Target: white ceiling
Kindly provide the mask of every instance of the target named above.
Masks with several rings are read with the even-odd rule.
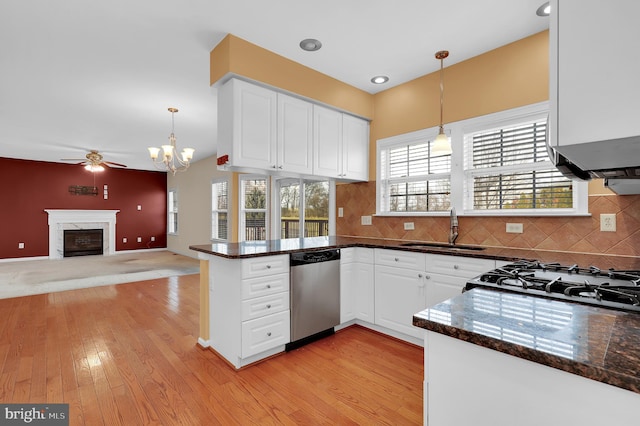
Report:
[[[319,2],[304,0],[121,0],[99,1],[75,0],[2,0],[0,8],[0,157],[55,161],[65,158],[82,158],[90,148],[104,153],[105,160],[123,163],[134,169],[154,170],[145,147],[165,144],[171,129],[171,116],[167,108],[176,106],[175,127],[178,148],[190,146],[196,149],[195,161],[214,154],[216,137],[216,92],[209,85],[209,53],[228,32],[232,34],[366,91],[375,93],[437,70],[440,64],[434,57],[436,50],[449,50],[448,66],[548,28],[548,19],[536,16],[535,11],[544,0],[403,0],[394,2],[378,0],[326,0]],[[324,44],[318,52],[303,52],[297,44],[304,38],[317,38]],[[381,86],[370,84],[370,78],[380,74],[388,75],[391,82]]]

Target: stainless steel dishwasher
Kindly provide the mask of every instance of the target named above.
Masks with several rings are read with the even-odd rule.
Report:
[[[286,345],[286,350],[291,350],[317,339],[334,333],[334,327],[340,323],[340,249],[335,249],[318,251],[294,253],[290,254],[290,302],[291,324],[291,343]]]

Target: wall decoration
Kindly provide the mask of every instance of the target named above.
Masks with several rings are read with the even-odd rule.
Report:
[[[98,192],[98,190],[96,186],[86,186],[73,185],[69,186],[69,192],[73,195],[82,195],[97,196]]]

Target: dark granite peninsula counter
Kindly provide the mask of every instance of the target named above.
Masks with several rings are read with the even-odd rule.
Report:
[[[431,426],[455,424],[502,425],[578,424],[584,425],[632,424],[637,422],[637,408],[640,402],[640,313],[625,312],[492,290],[474,289],[414,315],[413,324],[427,330],[425,341],[425,415]]]

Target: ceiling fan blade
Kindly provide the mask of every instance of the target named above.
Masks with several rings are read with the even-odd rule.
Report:
[[[74,158],[68,158],[64,159],[59,160],[61,161],[87,161],[86,159]]]
[[[108,161],[102,161],[102,164],[107,164],[113,166],[121,167],[125,167],[126,168],[127,166],[123,164],[119,163],[112,162]]]

